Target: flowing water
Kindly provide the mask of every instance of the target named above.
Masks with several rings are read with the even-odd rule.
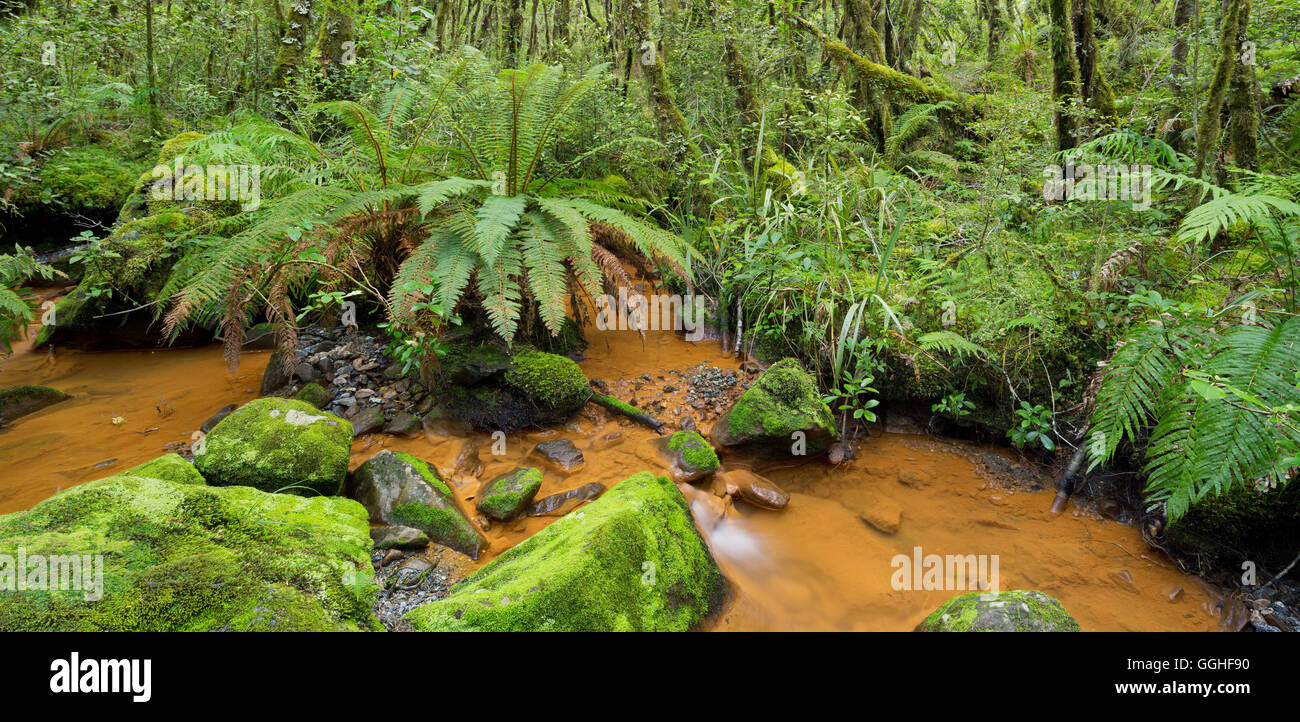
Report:
[[[753,468],[792,494],[787,509],[772,512],[738,503],[719,519],[717,496],[684,488],[730,584],[727,604],[710,626],[716,630],[909,630],[956,591],[897,591],[894,584],[897,555],[997,555],[998,589],[1037,588],[1059,598],[1085,630],[1214,630],[1220,626],[1221,597],[1195,577],[1182,574],[1161,553],[1148,549],[1136,529],[1072,509],[1057,517],[1048,512],[1051,493],[1021,491],[998,482],[980,469],[979,454],[999,453],[908,434],[880,434],[863,441],[854,460],[836,467],[819,458],[787,469],[766,466],[742,457],[723,456],[724,470]],[[75,398],[20,419],[0,431],[0,514],[24,509],[70,486],[116,473],[189,442],[193,431],[219,407],[255,398],[269,352],[247,352],[232,379],[217,348],[97,353],[33,352],[25,345],[0,362],[0,385],[41,384],[64,390]],[[368,434],[352,444],[353,468],[382,448],[410,451],[435,465],[471,509],[478,484],[521,465],[537,440],[569,438],[585,453],[585,464],[568,476],[547,469],[538,498],[596,481],[609,486],[640,470],[666,473],[661,437],[644,427],[613,419],[591,406],[564,427],[506,436],[503,455],[492,454],[493,436],[447,427],[428,429],[417,439]],[[704,363],[734,370],[738,363],[723,355],[717,342],[688,343],[672,333],[599,332],[591,328],[584,370],[591,379],[605,379],[626,400],[629,380]],[[486,531],[491,549],[470,567],[481,565],[558,518],[550,515],[494,525]],[[475,476],[457,462],[469,445],[476,445],[484,468]],[[893,534],[882,533],[862,520],[883,513],[899,525]]]

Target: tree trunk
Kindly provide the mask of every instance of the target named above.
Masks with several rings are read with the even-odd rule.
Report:
[[[1074,41],[1067,0],[1048,0],[1050,25],[1049,29],[1053,76],[1052,92],[1054,123],[1056,130],[1056,147],[1059,152],[1077,146],[1077,132],[1070,104],[1076,95],[1079,84],[1079,70],[1074,52]]]
[[[297,70],[304,54],[311,21],[311,0],[290,0],[286,21],[280,44],[276,62],[271,75],[271,89],[280,89],[285,87],[289,79]]]
[[[1220,31],[1219,55],[1216,61],[1215,72],[1210,85],[1197,140],[1197,156],[1195,174],[1199,177],[1204,171],[1211,147],[1217,143],[1221,128],[1221,116],[1225,91],[1232,76],[1241,51],[1239,45],[1238,21],[1242,0],[1226,0]]]
[[[335,0],[330,5],[320,31],[316,46],[317,61],[323,75],[323,88],[326,94],[335,98],[342,97],[343,88],[342,77],[344,65],[349,59],[349,51],[355,53],[355,24],[351,14],[340,8],[341,0]]]
[[[681,161],[687,158],[698,158],[700,154],[684,118],[674,100],[666,71],[666,60],[659,52],[650,31],[649,0],[629,0],[627,6],[629,10],[630,50],[633,57],[629,62],[638,65],[648,93],[648,102],[662,141],[667,145],[674,161]]]
[[[1100,65],[1100,56],[1095,37],[1095,23],[1092,0],[1073,0],[1072,19],[1075,52],[1079,69],[1080,93],[1084,103],[1098,114],[1103,123],[1114,122],[1115,113],[1113,92],[1105,78]]]
[[[1253,46],[1246,46],[1251,0],[1239,0],[1239,12],[1235,43],[1235,65],[1230,91],[1230,109],[1231,143],[1235,166],[1250,170],[1258,170],[1257,148],[1258,136],[1258,89],[1254,70],[1255,52]]]
[[[523,0],[508,0],[508,5],[506,17],[506,23],[502,40],[503,54],[503,62],[510,68],[518,67],[520,63],[519,53],[522,41],[523,19]]]
[[[151,130],[156,133],[161,129],[161,115],[159,107],[159,93],[157,85],[157,76],[154,51],[153,0],[145,0],[146,38],[146,62],[148,118]]]

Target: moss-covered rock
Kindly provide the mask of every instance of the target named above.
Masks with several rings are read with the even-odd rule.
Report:
[[[169,453],[122,472],[118,475],[160,479],[180,484],[194,484],[205,485],[206,481],[194,465],[177,454]]]
[[[809,454],[824,452],[838,435],[833,414],[820,395],[815,381],[795,359],[787,358],[777,362],[760,375],[753,386],[744,392],[727,412],[716,421],[709,434],[713,442],[720,447],[752,446],[766,451],[789,455],[794,447],[796,431],[805,433],[805,451]]]
[[[260,398],[252,401],[237,409],[217,424],[206,437],[202,454],[196,454],[195,467],[212,486],[250,486],[269,492],[283,491],[305,495],[338,495],[347,474],[352,437],[352,426],[347,420],[319,410],[305,402],[276,398]]]
[[[591,390],[585,375],[574,361],[565,357],[538,351],[516,355],[505,373],[505,382],[535,404],[543,411],[567,415],[579,409],[590,399]]]
[[[49,406],[71,398],[67,393],[48,387],[33,385],[20,385],[0,389],[0,424],[6,423]]]
[[[354,471],[351,484],[352,494],[366,508],[373,522],[411,527],[422,531],[435,543],[449,547],[476,559],[487,545],[487,541],[461,510],[453,492],[426,462],[408,453],[385,450],[373,456]]]
[[[509,472],[484,483],[480,488],[478,494],[477,509],[491,520],[504,521],[522,515],[533,500],[541,485],[543,478],[542,472],[538,469],[530,467],[524,467]]]
[[[121,154],[110,149],[96,146],[85,146],[60,150],[44,161],[39,170],[39,183],[25,186],[23,192],[13,200],[19,206],[41,202],[40,194],[48,194],[54,204],[67,210],[80,212],[109,211],[115,213],[126,200],[141,169],[138,164],[124,160]]]
[[[1267,570],[1279,571],[1291,561],[1300,547],[1300,484],[1293,481],[1285,486],[1262,492],[1251,486],[1236,486],[1225,494],[1205,497],[1192,505],[1184,516],[1167,527],[1166,535],[1174,551],[1200,556],[1204,559],[1236,567],[1243,561],[1250,560]]]
[[[666,447],[671,459],[671,471],[675,482],[693,482],[718,470],[720,463],[714,450],[702,436],[694,431],[677,431],[669,438]]]
[[[319,409],[323,409],[328,405],[332,398],[330,392],[318,383],[307,383],[293,398],[296,400],[305,402]]]
[[[986,593],[974,592],[957,596],[944,603],[918,626],[917,631],[929,632],[1078,632],[1080,627],[1059,602],[1043,592],[1031,590],[1014,590],[996,593],[992,599],[985,600]]]
[[[672,480],[643,472],[620,482],[594,502],[563,517],[500,556],[455,587],[447,598],[411,610],[404,618],[418,631],[465,630],[518,631],[688,631],[721,605],[724,579],[696,528],[686,502]]]
[[[381,628],[371,612],[377,588],[369,558],[371,543],[364,509],[352,500],[269,494],[246,487],[215,488],[140,476],[119,475],[73,487],[23,512],[0,516],[0,554],[16,556],[21,548],[30,565],[34,555],[102,555],[102,597],[98,598],[93,580],[73,591],[0,591],[0,630],[119,631],[181,631],[360,630]]]

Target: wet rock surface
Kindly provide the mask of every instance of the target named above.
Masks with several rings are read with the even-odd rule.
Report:
[[[583,454],[571,440],[565,439],[540,442],[530,453],[530,457],[534,458],[562,472],[571,473],[582,467],[585,462]]]
[[[533,502],[528,506],[527,513],[531,516],[562,516],[583,502],[599,497],[606,489],[605,485],[599,482],[591,482],[577,488],[542,498]]]

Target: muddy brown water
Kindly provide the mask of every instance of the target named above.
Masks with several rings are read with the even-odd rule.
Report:
[[[738,502],[723,521],[701,518],[701,525],[729,581],[728,603],[708,626],[715,630],[910,630],[956,591],[896,589],[898,555],[997,555],[999,589],[1036,588],[1059,598],[1085,630],[1215,630],[1220,626],[1218,593],[1146,545],[1136,529],[1073,508],[1058,517],[1049,513],[1051,493],[1017,491],[983,475],[964,447],[918,435],[882,434],[864,441],[855,460],[835,467],[819,459],[791,468],[766,468],[747,459],[724,456],[724,468],[754,468],[792,494],[787,509],[769,512]],[[25,509],[67,487],[116,473],[166,452],[169,444],[189,443],[193,430],[222,406],[254,399],[269,352],[247,352],[232,379],[217,348],[96,353],[33,351],[25,344],[0,361],[0,385],[41,384],[67,391],[75,398],[20,419],[0,431],[0,514]],[[405,450],[432,462],[457,490],[470,512],[479,483],[527,463],[527,454],[539,440],[569,438],[584,452],[586,464],[568,475],[546,468],[540,497],[597,481],[609,486],[642,469],[667,474],[660,438],[653,431],[607,415],[591,405],[569,424],[544,431],[507,435],[503,455],[492,454],[493,436],[437,427],[413,439],[368,434],[352,444],[352,467],[383,448]],[[587,359],[580,364],[590,378],[611,381],[653,375],[638,401],[654,400],[663,372],[705,363],[733,370],[739,365],[714,342],[688,343],[674,333],[591,331]],[[537,517],[489,527],[490,550],[471,566],[479,566],[558,518]],[[466,441],[477,443],[484,468],[476,478],[455,469]],[[873,514],[891,517],[898,529],[890,535],[862,521]]]

